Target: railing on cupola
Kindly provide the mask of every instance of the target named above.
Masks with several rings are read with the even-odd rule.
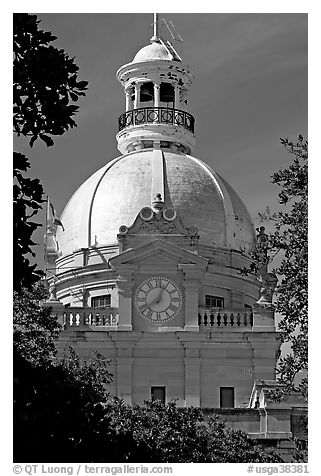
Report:
[[[189,113],[185,111],[177,109],[162,107],[147,107],[143,108],[138,108],[127,111],[120,116],[118,122],[119,128],[119,132],[128,127],[146,124],[167,124],[182,127],[191,132],[194,133],[194,125],[195,121],[193,116]]]
[[[248,308],[232,309],[225,309],[227,308],[220,309],[215,308],[211,309],[199,309],[198,318],[198,324],[202,330],[233,328],[231,329],[250,328],[253,326],[253,314],[252,309]]]

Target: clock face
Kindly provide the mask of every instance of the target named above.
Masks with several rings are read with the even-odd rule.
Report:
[[[160,276],[155,276],[147,279],[138,286],[135,296],[135,305],[141,315],[145,318],[155,323],[164,322],[175,317],[181,308],[182,304],[182,296],[180,290],[176,284],[168,278]]]

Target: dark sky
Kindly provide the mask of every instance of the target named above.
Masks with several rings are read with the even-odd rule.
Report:
[[[300,133],[307,136],[307,21],[307,14],[279,13],[250,14],[246,13],[164,14],[159,15],[172,21],[182,38],[182,58],[195,72],[195,81],[190,91],[189,112],[194,115],[196,122],[196,146],[193,155],[205,161],[227,180],[242,198],[250,213],[254,223],[258,225],[256,214],[268,205],[274,208],[277,190],[270,182],[271,173],[289,164],[289,157],[280,145],[279,138],[283,136],[294,138]],[[59,215],[74,191],[96,170],[120,154],[116,147],[117,119],[125,110],[124,91],[114,75],[120,66],[131,61],[138,50],[149,42],[152,32],[152,14],[102,13],[47,13],[38,15],[41,29],[49,30],[58,37],[54,44],[76,59],[80,69],[79,79],[89,81],[88,93],[80,103],[80,110],[76,119],[78,127],[55,139],[55,146],[50,148],[38,143],[31,151],[25,138],[18,141],[15,148],[31,158],[31,176],[39,177]]]

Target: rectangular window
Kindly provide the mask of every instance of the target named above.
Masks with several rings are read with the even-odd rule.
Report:
[[[224,299],[223,297],[208,295],[206,295],[205,298],[205,304],[206,308],[224,308]]]
[[[220,387],[220,408],[234,408],[234,387]]]
[[[165,404],[166,394],[166,387],[164,386],[152,386],[151,389],[151,395],[152,401],[159,400],[164,404]]]
[[[109,294],[107,295],[97,296],[92,298],[91,301],[92,308],[93,307],[97,308],[102,307],[110,307],[111,305],[111,295]]]

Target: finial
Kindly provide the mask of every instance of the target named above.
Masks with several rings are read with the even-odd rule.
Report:
[[[155,211],[158,212],[164,207],[164,202],[162,197],[160,193],[157,193],[152,203],[152,206]]]
[[[154,13],[153,31],[153,37],[151,38],[151,42],[155,42],[159,43],[160,42],[159,33],[159,15],[158,13]]]

